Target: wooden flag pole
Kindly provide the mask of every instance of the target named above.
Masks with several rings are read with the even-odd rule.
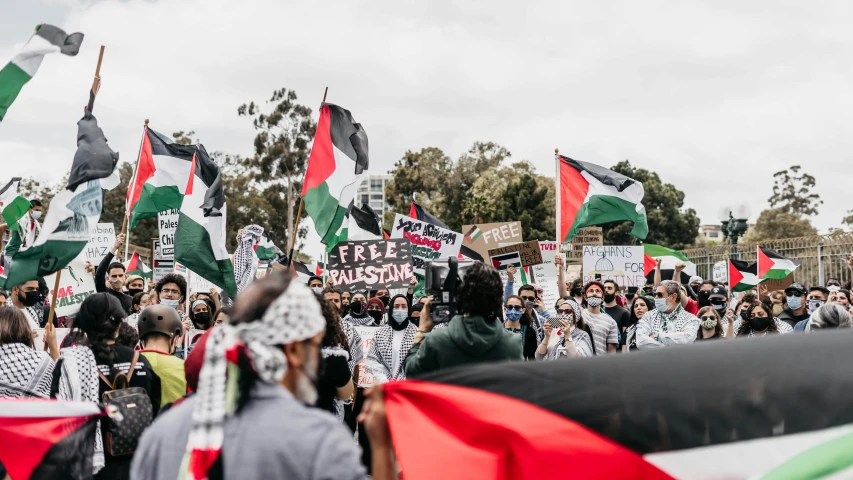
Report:
[[[49,312],[48,323],[52,324],[54,318],[59,286],[60,282],[61,274],[63,269],[61,269],[56,272],[56,276],[54,284],[53,293],[51,297],[51,303]]]
[[[293,257],[296,239],[298,235],[299,224],[301,220],[301,216],[304,203],[304,199],[300,195],[300,200],[297,212],[296,221],[294,224],[294,230],[291,234],[291,243],[287,260],[287,267],[290,267],[292,264],[292,257]],[[328,91],[328,87],[325,87],[322,103],[326,102]],[[303,178],[303,185],[304,183],[304,176]]]
[[[129,202],[132,201],[135,194],[135,187],[141,155],[148,128],[149,119],[145,119],[144,123],[143,134],[140,144],[139,151],[131,180],[131,183],[129,187],[130,195],[129,199],[126,203],[126,208],[121,231],[122,234],[126,234],[128,238],[125,239],[125,244],[124,261],[128,261],[129,236],[127,233],[127,227],[130,213]]]
[[[87,106],[88,111],[92,112],[94,105],[94,101],[100,87],[100,71],[102,63],[105,47],[104,45],[101,45],[95,74],[93,81],[92,87],[90,91],[90,97],[89,102]]]

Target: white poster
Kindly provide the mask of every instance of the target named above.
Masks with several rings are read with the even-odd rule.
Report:
[[[86,272],[85,267],[86,257],[82,254],[72,260],[66,267],[61,270],[55,314],[55,318],[77,314],[84,299],[95,293],[95,282],[94,277]],[[50,291],[47,301],[52,301],[56,276],[55,273],[45,277],[45,281]]]
[[[640,246],[584,246],[583,251],[583,282],[613,280],[622,287],[645,287],[646,279],[644,273],[644,248]]]
[[[551,310],[559,297],[559,293],[557,281],[557,267],[554,262],[554,259],[559,250],[559,244],[554,241],[539,241],[542,259],[544,263],[530,267],[533,271],[535,282],[543,288],[543,302],[546,309]]]
[[[162,258],[160,244],[160,240],[158,239],[152,242],[153,252],[152,277],[153,282],[157,283],[166,275],[175,271],[175,264],[173,260],[167,260]]]
[[[89,233],[89,239],[81,254],[85,261],[89,261],[96,267],[107,254],[116,241],[116,233],[113,223],[98,223],[90,226]]]
[[[369,351],[372,344],[374,336],[379,327],[361,326],[354,326],[361,339],[361,347],[363,355],[361,363],[357,367],[359,371],[358,387],[368,388],[373,387],[375,380],[373,376],[366,367],[366,362]]]
[[[160,254],[162,259],[167,260],[174,258],[174,236],[177,228],[179,216],[179,209],[173,209],[158,213],[158,218],[159,238],[161,250]]]
[[[712,275],[713,281],[718,282],[723,282],[723,283],[728,281],[728,261],[724,261],[716,262],[713,266],[713,271]]]
[[[412,261],[415,273],[422,276],[425,274],[424,269],[427,261],[438,261],[458,256],[463,242],[463,235],[459,233],[405,216],[397,214],[392,227],[390,238],[395,239],[409,239],[412,245]]]

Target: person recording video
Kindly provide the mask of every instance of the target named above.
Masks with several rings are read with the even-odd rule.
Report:
[[[504,329],[503,308],[503,285],[497,270],[477,261],[467,271],[458,290],[458,300],[460,315],[455,315],[445,328],[433,331],[434,324],[430,311],[431,297],[425,299],[413,345],[404,361],[406,378],[415,378],[438,370],[467,364],[522,359],[522,344],[519,337]]]

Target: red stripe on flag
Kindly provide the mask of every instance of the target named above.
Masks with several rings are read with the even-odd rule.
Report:
[[[495,479],[536,480],[547,478],[588,478],[666,480],[673,478],[646,461],[642,456],[595,433],[568,419],[526,402],[488,392],[463,387],[409,380],[386,383],[383,388],[390,430],[396,453],[406,480],[442,479],[489,480]]]
[[[656,267],[656,260],[652,257],[647,254],[644,254],[644,275],[647,276],[652,273]]]
[[[185,195],[191,195],[193,191],[195,173],[196,169],[196,152],[193,155],[191,168],[187,184]]]
[[[589,182],[582,176],[580,172],[566,162],[560,156],[560,192],[558,192],[560,204],[560,228],[559,237],[561,241],[565,241],[566,237],[572,226],[579,210],[583,204],[589,189]]]
[[[153,159],[152,147],[148,135],[148,130],[145,126],[145,133],[143,136],[142,146],[140,153],[135,180],[135,182],[129,185],[126,197],[126,201],[129,207],[128,215],[139,199],[146,181],[153,176],[156,169]]]
[[[738,285],[742,281],[744,277],[742,273],[738,270],[731,260],[729,260],[729,289],[733,288]]]
[[[414,202],[413,202],[410,207],[409,217],[412,218],[418,219],[417,210],[416,206],[415,206]]]
[[[305,196],[308,190],[315,188],[320,185],[328,179],[336,169],[336,164],[330,130],[330,112],[328,106],[323,106],[320,110],[320,114],[307,167],[301,196]]]
[[[29,479],[33,471],[41,462],[48,450],[86,422],[90,417],[80,417],[41,418],[19,417],[0,417],[0,459],[12,479]]]
[[[759,279],[762,279],[772,268],[775,264],[773,260],[768,257],[760,247],[758,247],[757,258],[757,275]]]
[[[138,265],[139,260],[139,256],[137,252],[134,252],[130,260],[126,269],[127,272],[131,272],[134,271],[139,270]]]

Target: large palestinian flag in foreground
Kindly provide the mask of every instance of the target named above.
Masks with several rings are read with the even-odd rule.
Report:
[[[662,280],[669,280],[673,279],[676,264],[680,262],[685,263],[686,267],[681,273],[681,278],[677,279],[683,284],[686,284],[692,276],[696,275],[696,265],[686,256],[681,252],[658,245],[652,244],[643,244],[645,257],[645,271],[648,283],[654,283],[654,271],[656,267],[656,259],[661,259],[661,276]]]
[[[39,480],[80,479],[91,478],[97,420],[102,414],[98,405],[90,402],[62,402],[51,400],[38,400],[0,399],[0,474],[4,466],[10,478],[17,480]]]
[[[759,247],[757,255],[757,275],[759,279],[773,279],[777,280],[785,278],[799,267],[797,263],[770,249],[763,248]]]
[[[129,184],[126,199],[127,212],[129,212],[129,227],[132,231],[141,219],[156,217],[159,212],[180,208],[185,193],[192,184],[193,179],[195,146],[175,144],[164,135],[145,127],[136,174]]]
[[[336,241],[348,209],[369,166],[367,135],[361,125],[355,122],[350,112],[336,105],[325,103],[321,106],[319,119],[301,193],[306,212],[312,218],[316,231],[325,245],[329,246],[332,241]]]
[[[234,298],[237,294],[233,265],[226,247],[226,205],[219,168],[211,159],[202,145],[198,145],[196,153],[194,177],[184,196],[179,215],[178,226],[175,233],[175,261],[184,265],[195,273],[226,291],[230,298]]]
[[[732,292],[741,292],[751,290],[761,282],[757,275],[757,262],[750,265],[747,262],[729,259],[729,269],[728,273],[729,285]]]
[[[593,164],[572,159],[561,155],[557,155],[558,173],[556,184],[558,197],[557,202],[558,236],[562,243],[569,243],[580,228],[620,221],[630,221],[634,223],[631,234],[643,240],[648,234],[646,211],[642,204],[644,193],[642,184],[621,174]]]
[[[850,478],[853,473],[853,410],[848,399],[853,383],[848,367],[853,361],[853,330],[711,342],[660,349],[654,352],[576,359],[566,361],[487,364],[435,373],[418,381],[389,382],[383,386],[389,424],[396,454],[405,480],[445,479],[494,479],[533,480],[556,478],[597,479],[785,479]]]

